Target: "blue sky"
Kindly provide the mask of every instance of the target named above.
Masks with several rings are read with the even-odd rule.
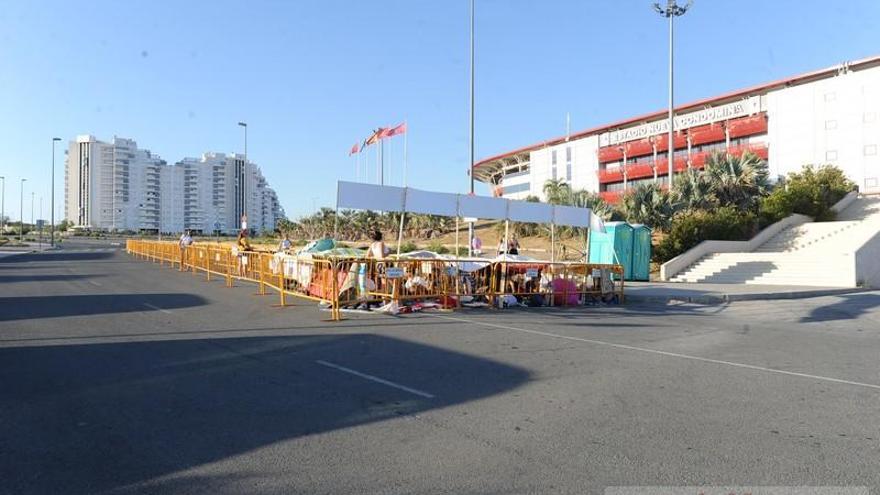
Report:
[[[104,139],[129,136],[170,162],[210,150],[230,152],[243,150],[239,119],[249,122],[249,157],[260,165],[291,218],[334,201],[336,179],[354,179],[356,162],[346,155],[350,147],[376,127],[408,120],[409,185],[426,189],[465,192],[468,184],[468,0],[409,0],[169,1],[0,1],[0,175],[6,176],[6,214],[18,219],[19,179],[26,176],[26,220],[30,217],[29,195],[44,196],[44,217],[48,217],[51,138],[90,133]],[[563,134],[568,111],[574,131],[665,107],[666,101],[667,27],[646,0],[477,0],[476,154],[478,159]],[[838,2],[800,0],[697,0],[692,10],[676,23],[677,102],[683,102],[879,53],[880,2],[869,0]],[[402,140],[397,138],[386,153],[397,184],[401,182]],[[59,156],[56,180],[56,209],[62,209],[63,160]]]

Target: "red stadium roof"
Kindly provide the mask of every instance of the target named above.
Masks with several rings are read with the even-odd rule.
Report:
[[[836,74],[845,67],[850,70],[880,64],[880,55],[842,64],[830,67],[730,92],[717,96],[695,101],[675,107],[676,113],[699,107],[721,102],[725,100],[757,93],[763,93],[773,88],[789,86],[832,76]],[[664,116],[669,111],[665,109],[623,120],[587,129],[570,135],[567,140],[573,140]],[[480,160],[473,165],[475,169],[496,160],[566,142],[566,136],[561,136]]]

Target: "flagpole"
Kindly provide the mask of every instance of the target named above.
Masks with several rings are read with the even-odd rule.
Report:
[[[403,179],[404,187],[408,186],[407,174],[408,176],[407,155],[407,146],[408,124],[406,120],[404,122],[404,135],[403,158]]]
[[[393,180],[393,136],[389,141],[389,185],[393,185],[394,181]]]
[[[360,162],[359,158],[360,156],[360,152],[356,153],[356,182],[360,182]]]
[[[376,150],[376,183],[379,184],[380,182],[380,146],[377,145]]]

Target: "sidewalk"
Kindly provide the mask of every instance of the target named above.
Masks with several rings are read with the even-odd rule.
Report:
[[[728,284],[677,283],[667,282],[625,282],[626,301],[636,303],[642,302],[659,303],[682,302],[711,305],[736,301],[757,300],[795,299],[871,291],[871,289],[859,288],[768,285]]]

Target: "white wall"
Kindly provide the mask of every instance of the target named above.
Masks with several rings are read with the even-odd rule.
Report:
[[[768,94],[768,110],[769,164],[773,175],[782,175],[798,170],[805,164],[832,164],[841,168],[865,192],[880,192],[880,68],[872,68],[810,83],[774,91]]]
[[[543,187],[546,181],[552,179],[552,154],[555,149],[557,156],[557,179],[566,180],[566,148],[572,148],[572,176],[569,182],[573,189],[585,189],[591,192],[598,192],[599,188],[597,172],[598,168],[598,136],[594,135],[530,152],[530,171],[531,193],[544,200]],[[513,196],[504,196],[514,198]]]

